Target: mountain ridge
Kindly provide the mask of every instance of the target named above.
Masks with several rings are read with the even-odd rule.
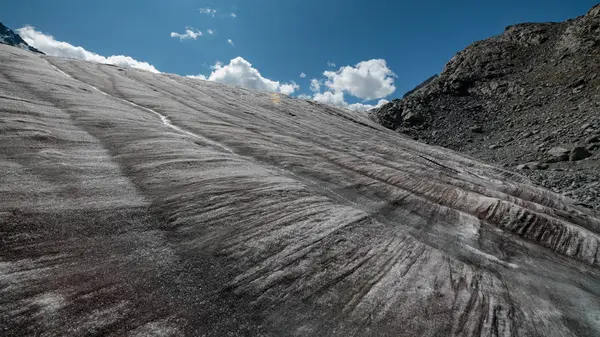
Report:
[[[16,47],[36,53],[41,54],[45,54],[37,49],[31,46],[21,38],[21,36],[0,22],[0,44],[3,44]]]
[[[450,148],[494,164],[517,170],[543,186],[578,199],[583,203],[600,210],[600,157],[600,77],[600,5],[596,5],[584,15],[563,22],[545,23],[525,23],[508,26],[502,34],[474,43],[455,55],[446,65],[438,77],[402,99],[397,99],[370,112],[370,117],[380,124],[426,143]]]

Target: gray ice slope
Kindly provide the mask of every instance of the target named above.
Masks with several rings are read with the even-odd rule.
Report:
[[[527,179],[446,150],[411,141],[368,120],[364,115],[284,96],[180,77],[37,55],[7,46],[0,46],[0,335],[5,336],[600,336],[600,219],[589,211],[574,207],[571,200],[531,185]]]

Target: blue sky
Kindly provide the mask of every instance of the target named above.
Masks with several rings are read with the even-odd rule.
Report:
[[[430,76],[441,71],[445,63],[456,53],[472,42],[502,33],[507,25],[523,22],[561,21],[584,14],[598,2],[590,0],[507,0],[503,1],[459,0],[390,1],[334,0],[218,0],[119,0],[90,1],[72,0],[51,1],[43,0],[0,1],[0,21],[14,30],[31,24],[37,31],[104,56],[125,55],[150,64],[160,71],[185,75],[211,75],[217,61],[222,62],[221,69],[238,57],[249,63],[265,79],[280,83],[278,87],[269,82],[261,88],[283,91],[280,85],[297,83],[299,87],[293,87],[293,95],[315,95],[310,89],[310,79],[317,79],[321,85],[321,93],[342,91],[344,102],[374,104],[381,98],[391,99],[400,96]],[[362,70],[375,72],[388,82],[374,82],[370,85],[382,87],[371,92],[354,87],[361,84],[347,83],[349,77],[364,82],[374,79],[360,76],[357,63],[371,60],[385,60],[385,63],[365,63]],[[182,40],[170,33],[185,33],[186,27],[204,35]],[[332,72],[329,77],[323,75],[324,71],[337,72],[342,66],[352,66],[345,74],[348,78],[338,78]],[[201,13],[202,8],[214,9],[217,13]],[[327,86],[326,81],[338,81],[334,88]],[[257,83],[252,80],[240,84],[252,86]],[[220,76],[226,81],[231,72]],[[328,66],[328,62],[336,63],[335,67]],[[246,66],[238,59],[237,65]],[[298,77],[302,73],[306,74],[305,78]],[[395,78],[387,70],[395,72]]]

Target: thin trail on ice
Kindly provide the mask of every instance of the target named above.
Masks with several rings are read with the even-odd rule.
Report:
[[[230,148],[222,144],[190,131],[184,129],[176,125],[174,125],[168,117],[154,110],[137,104],[126,99],[109,94],[90,84],[77,79],[63,71],[59,68],[45,59],[43,60],[51,66],[51,67],[63,75],[73,80],[88,86],[101,94],[112,98],[137,108],[151,113],[159,117],[163,124],[178,132],[203,141],[220,150],[251,162],[256,162],[263,166],[277,171],[286,175],[291,176],[304,183],[315,186],[320,189],[323,190],[339,199],[351,204],[361,209],[363,208],[358,204],[350,200],[335,192],[331,189],[322,185],[315,181],[299,176],[293,172],[256,159],[256,158],[246,156],[238,154]]]
[[[159,117],[163,124],[171,128],[176,131],[201,140],[228,153],[235,154],[235,152],[229,148],[221,144],[202,136],[192,132],[183,129],[173,124],[168,117],[152,109],[145,107],[139,105],[135,103],[125,99],[111,95],[88,83],[81,81],[66,73],[59,68],[52,64],[46,60],[46,62],[52,66],[56,70],[65,76],[81,83],[90,86],[94,90],[106,96],[109,96],[113,98],[135,107],[152,113]]]

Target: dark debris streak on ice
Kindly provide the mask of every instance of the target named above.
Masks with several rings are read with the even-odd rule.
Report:
[[[4,336],[50,335],[213,336],[591,336],[600,335],[600,219],[571,200],[530,184],[529,179],[440,148],[420,144],[377,125],[361,114],[283,96],[274,101],[272,94],[187,78],[38,55],[0,45],[0,333]]]

